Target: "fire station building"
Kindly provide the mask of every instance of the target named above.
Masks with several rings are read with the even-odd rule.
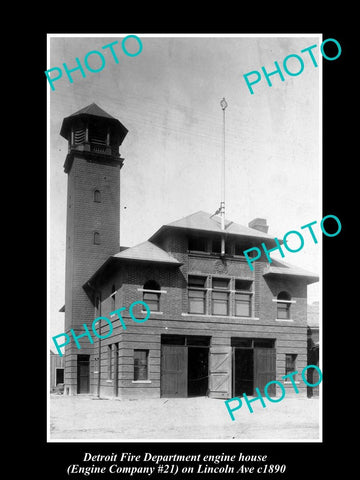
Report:
[[[261,392],[266,384],[296,370],[300,395],[306,395],[306,386],[301,379],[301,371],[307,364],[307,285],[319,280],[317,275],[275,259],[270,264],[265,255],[254,262],[252,272],[243,254],[244,250],[264,244],[270,249],[276,245],[265,219],[256,218],[246,226],[227,220],[223,230],[219,217],[203,211],[196,212],[162,226],[141,244],[129,248],[119,247],[120,219],[120,172],[123,162],[118,149],[128,132],[125,126],[94,103],[63,120],[61,134],[68,142],[69,148],[64,167],[68,177],[66,261],[65,332],[72,330],[80,336],[84,331],[83,323],[90,326],[96,317],[106,317],[113,321],[113,332],[107,338],[95,338],[92,345],[86,337],[79,339],[81,350],[72,341],[65,349],[65,394],[88,394],[122,398],[207,396],[226,399],[244,394],[253,395],[257,386]],[[135,323],[130,316],[128,307],[139,299],[147,304],[152,314],[145,323]],[[111,313],[123,306],[122,317],[126,325],[126,331]],[[133,312],[138,319],[145,318],[147,311],[139,303]],[[98,331],[105,337],[110,323],[99,320]],[[267,393],[276,396],[276,386],[272,384]],[[222,237],[225,241],[225,251],[221,251]],[[290,382],[287,390],[295,394]]]

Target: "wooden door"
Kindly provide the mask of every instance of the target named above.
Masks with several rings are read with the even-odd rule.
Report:
[[[187,397],[187,347],[175,345],[162,345],[161,362],[161,396],[170,397]]]
[[[265,385],[271,381],[276,380],[276,350],[273,348],[254,348],[254,389],[257,387],[263,395]],[[272,396],[276,396],[276,391],[275,384],[271,384],[267,390],[268,395]],[[254,392],[255,395],[255,389]]]
[[[231,398],[231,378],[232,356],[232,346],[213,346],[210,348],[209,367],[209,396],[212,398]]]
[[[89,393],[90,389],[90,374],[89,361],[90,355],[78,355],[77,362],[77,394],[84,394]]]

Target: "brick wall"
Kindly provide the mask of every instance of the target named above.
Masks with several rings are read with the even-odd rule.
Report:
[[[306,387],[301,380],[301,372],[307,363],[306,304],[306,286],[295,280],[263,277],[266,262],[255,262],[255,272],[251,272],[243,258],[227,259],[225,271],[220,263],[221,259],[212,256],[187,254],[187,245],[185,236],[181,234],[176,236],[167,235],[158,245],[165,249],[185,265],[179,268],[121,262],[121,266],[109,276],[102,288],[102,314],[106,315],[114,308],[110,297],[112,285],[118,289],[115,299],[117,308],[127,307],[122,313],[127,329],[123,331],[118,321],[113,321],[117,329],[110,337],[102,342],[102,375],[101,388],[102,395],[113,396],[113,380],[106,379],[107,359],[107,345],[119,342],[119,396],[124,397],[140,398],[144,395],[151,397],[160,397],[161,334],[167,334],[212,336],[211,345],[230,345],[231,337],[260,338],[271,338],[276,340],[276,379],[282,381],[281,377],[285,374],[285,353],[296,353],[300,380],[298,387],[302,395],[306,395]],[[224,317],[189,315],[186,282],[188,272],[220,276],[224,275],[253,279],[255,283],[254,314],[255,318]],[[156,280],[167,293],[161,293],[160,313],[152,312],[150,318],[143,324],[137,324],[130,318],[128,309],[131,303],[142,299],[142,292],[138,290],[150,279]],[[136,348],[149,350],[149,383],[133,383],[134,364],[133,353]],[[277,321],[276,316],[276,302],[272,301],[282,289],[288,291],[296,303],[292,304],[292,321]],[[286,386],[289,395],[296,395],[290,384]],[[146,315],[135,309],[134,313],[138,319]]]
[[[80,333],[84,332],[82,324],[91,325],[95,315],[93,302],[83,289],[83,285],[104,262],[111,255],[119,251],[119,210],[120,168],[118,164],[108,161],[104,163],[102,159],[90,158],[75,154],[68,176],[66,251],[65,320],[65,332],[72,328]],[[80,353],[92,353],[91,345],[80,351],[72,341],[65,349],[65,384],[70,387],[70,393],[74,393],[76,382],[76,356]],[[94,190],[99,190],[101,197],[101,202],[94,202]],[[100,236],[100,244],[94,244],[94,232],[98,232]]]

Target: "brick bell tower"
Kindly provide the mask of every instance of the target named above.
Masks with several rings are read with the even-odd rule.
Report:
[[[128,131],[119,121],[107,113],[94,103],[67,117],[63,121],[60,133],[68,142],[68,152],[64,165],[64,171],[68,174],[67,195],[66,258],[65,315],[65,333],[73,329],[77,336],[85,332],[83,324],[87,323],[91,332],[91,325],[96,315],[95,305],[97,301],[89,291],[85,291],[84,286],[95,271],[109,256],[119,252],[120,218],[120,172],[123,162],[118,150]],[[73,339],[65,348],[65,394],[96,393],[96,370],[94,345],[86,336],[78,340],[82,349],[78,349]]]

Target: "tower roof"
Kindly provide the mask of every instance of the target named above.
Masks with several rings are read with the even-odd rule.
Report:
[[[91,115],[108,118],[114,119],[116,118],[112,116],[106,112],[95,103],[94,102],[89,105],[70,115],[70,117],[71,117],[83,114]]]
[[[98,106],[95,102],[81,109],[67,117],[64,118],[60,132],[60,135],[69,140],[69,135],[71,128],[73,122],[80,118],[85,119],[101,119],[105,122],[112,126],[116,131],[119,136],[119,143],[121,144],[128,132],[128,130],[121,122]]]

